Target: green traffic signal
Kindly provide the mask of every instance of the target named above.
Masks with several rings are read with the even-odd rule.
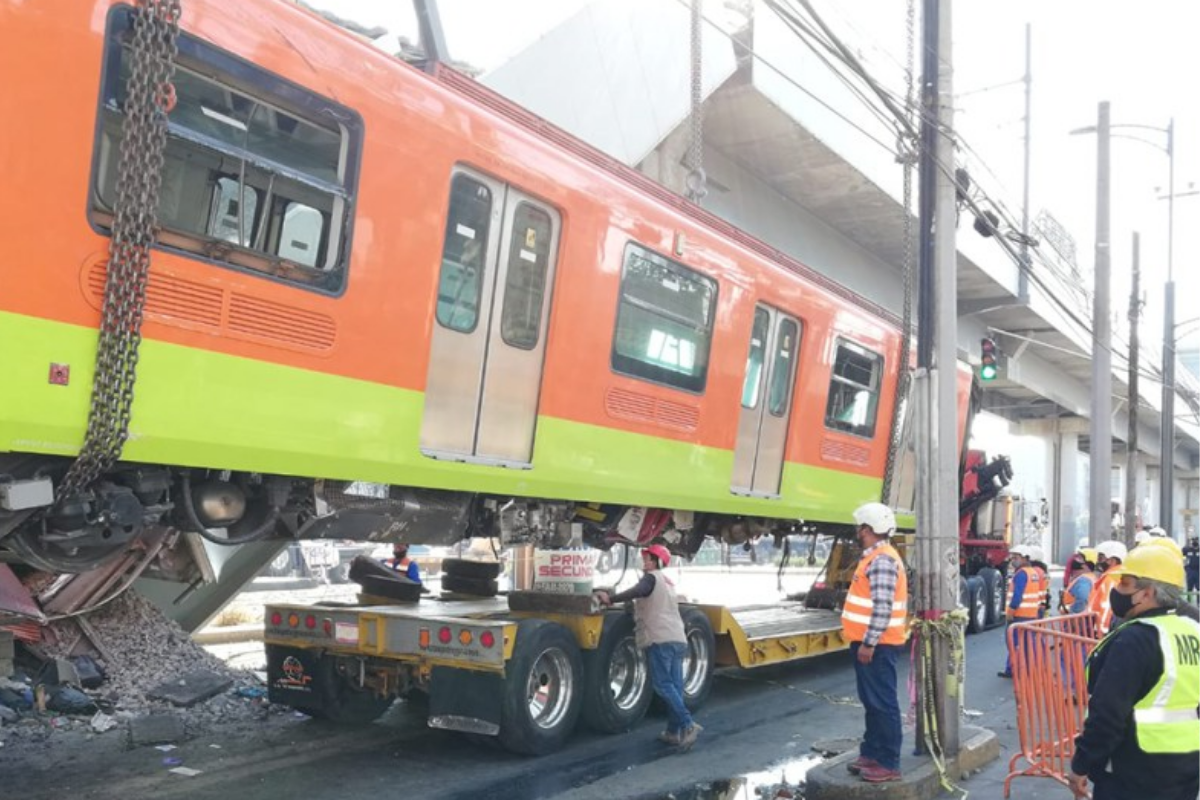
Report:
[[[982,364],[980,371],[980,378],[984,381],[992,381],[997,377],[998,371],[996,366],[993,362],[992,364]]]
[[[986,382],[994,381],[998,376],[998,349],[994,340],[989,337],[984,337],[981,341],[981,353],[980,380]]]

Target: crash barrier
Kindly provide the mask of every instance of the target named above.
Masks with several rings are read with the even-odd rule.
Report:
[[[1082,729],[1088,702],[1085,669],[1085,661],[1098,642],[1095,614],[1087,613],[1061,616],[1010,625],[1007,634],[1017,711],[1020,751],[1010,759],[1004,786],[1004,797],[1009,798],[1012,779],[1021,776],[1050,778],[1066,785],[1074,749],[1074,739]],[[1023,759],[1026,767],[1018,769],[1016,764]]]

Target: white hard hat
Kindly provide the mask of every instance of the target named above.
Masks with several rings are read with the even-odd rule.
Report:
[[[1031,546],[1018,544],[1010,547],[1009,551],[1011,554],[1015,554],[1025,558],[1030,558],[1032,554],[1032,550]]]
[[[1135,544],[1140,544],[1148,540],[1153,535],[1151,531],[1145,530],[1138,530],[1135,535]]]
[[[1099,555],[1118,559],[1124,562],[1128,555],[1127,547],[1121,542],[1114,540],[1108,540],[1097,545],[1097,550]]]
[[[882,503],[874,502],[862,505],[853,512],[854,521],[859,525],[865,525],[872,529],[877,535],[887,535],[896,530],[896,522],[894,513],[891,508]]]
[[[1162,527],[1157,526],[1150,528],[1148,532],[1150,536],[1157,537],[1166,537],[1166,531]]]
[[[1039,545],[1032,545],[1027,548],[1029,552],[1029,558],[1033,561],[1044,562],[1044,551]]]

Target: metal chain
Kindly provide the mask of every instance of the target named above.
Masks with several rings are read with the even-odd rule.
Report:
[[[687,157],[688,174],[686,178],[686,195],[691,202],[700,203],[707,194],[706,177],[703,167],[703,134],[702,31],[702,0],[692,0],[691,7],[690,121],[690,139]]]
[[[902,266],[903,294],[902,330],[898,377],[895,393],[891,436],[886,461],[882,494],[883,503],[889,501],[894,478],[895,464],[901,442],[904,423],[903,402],[907,397],[911,378],[910,359],[912,324],[913,286],[913,263],[912,175],[915,158],[915,142],[902,133],[898,145],[898,158],[903,164],[903,258]],[[905,110],[909,123],[908,130],[913,130],[915,99],[915,0],[908,0],[907,7],[906,89]]]
[[[132,408],[151,249],[157,234],[157,212],[166,148],[167,115],[175,103],[173,81],[181,7],[180,0],[141,0],[133,16],[133,35],[127,55],[131,68],[126,89],[117,183],[117,197],[111,235],[110,253],[87,429],[80,455],[71,466],[60,487],[59,500],[91,484],[120,457],[127,438]]]

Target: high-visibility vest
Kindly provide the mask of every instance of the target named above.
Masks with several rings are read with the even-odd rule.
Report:
[[[1015,593],[1015,579],[1017,574],[1025,573],[1027,579],[1018,608],[1014,609],[1012,616],[1019,619],[1036,619],[1039,615],[1039,610],[1043,601],[1045,590],[1044,582],[1039,570],[1031,566],[1023,566],[1010,578],[1009,593],[1010,599]]]
[[[896,550],[888,542],[882,542],[860,560],[851,582],[842,612],[841,623],[845,638],[852,642],[863,642],[870,624],[874,605],[871,596],[868,573],[871,563],[877,558],[886,556],[894,560],[897,567],[897,581],[890,619],[878,644],[893,645],[903,644],[908,639],[907,620],[907,604],[908,596],[907,577],[904,564]]]
[[[1142,624],[1156,627],[1163,660],[1163,672],[1155,686],[1134,705],[1134,721],[1138,747],[1146,753],[1166,754],[1191,753],[1200,751],[1200,639],[1200,622],[1171,613],[1161,616],[1131,619],[1121,624],[1098,644],[1086,664],[1089,672],[1093,658],[1127,625]]]
[[[1109,598],[1110,590],[1120,582],[1120,575],[1112,574],[1120,567],[1109,567],[1095,582],[1091,593],[1089,597],[1088,610],[1097,615],[1097,633],[1102,636],[1107,634],[1112,625],[1113,617]]]

